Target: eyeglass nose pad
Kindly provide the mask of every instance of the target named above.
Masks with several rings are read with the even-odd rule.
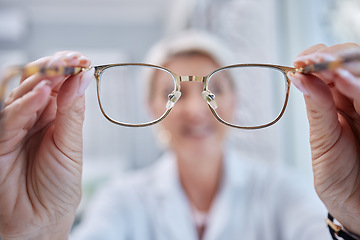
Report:
[[[211,91],[207,90],[205,91],[203,91],[202,94],[203,97],[207,102],[210,106],[211,108],[215,110],[218,106],[215,100],[215,96]]]
[[[179,91],[174,91],[168,95],[168,100],[166,106],[167,109],[171,109],[178,100],[180,98],[181,94],[181,92]]]

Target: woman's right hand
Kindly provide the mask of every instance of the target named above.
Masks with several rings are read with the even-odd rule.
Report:
[[[40,74],[21,77],[20,85],[12,91],[0,113],[0,232],[0,236],[4,239],[67,239],[81,195],[82,147],[82,128],[84,117],[84,92],[92,77],[94,71],[87,71],[76,75],[70,76],[47,77]],[[36,65],[52,67],[63,66],[86,67],[90,66],[90,60],[79,52],[60,52],[52,56],[40,59],[27,65],[26,68]]]

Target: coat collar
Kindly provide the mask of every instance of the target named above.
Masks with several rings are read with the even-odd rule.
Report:
[[[182,188],[179,178],[175,155],[170,152],[166,152],[159,160],[156,164],[155,169],[156,169],[155,176],[156,178],[154,187],[156,188],[154,192],[156,193],[156,200],[159,216],[161,218],[169,232],[170,239],[182,239],[197,240],[197,233],[193,224],[189,204],[186,195]]]
[[[197,233],[193,222],[189,203],[180,182],[177,168],[176,159],[173,153],[167,151],[156,164],[155,168],[156,170],[155,174],[156,178],[155,185],[157,196],[156,202],[158,203],[159,211],[164,214],[163,217],[168,228],[171,233],[171,239],[197,239]],[[239,204],[235,202],[240,200],[238,194],[241,194],[241,189],[245,187],[248,172],[244,168],[244,162],[240,160],[237,154],[232,151],[228,151],[225,155],[224,160],[224,178],[220,189],[214,202],[209,214],[209,222],[204,236],[204,240],[217,239],[222,235],[229,223],[230,217],[234,204]]]
[[[239,157],[235,152],[230,150],[226,152],[224,159],[224,178],[220,189],[214,202],[210,212],[208,227],[205,233],[204,239],[207,240],[223,239],[227,231],[231,230],[226,228],[233,225],[228,221],[231,221],[233,211],[234,211],[233,207],[241,203],[242,199],[241,196],[244,192],[246,187],[246,181],[247,177],[245,175],[249,172],[243,167],[247,166],[243,164],[246,162],[241,161]]]

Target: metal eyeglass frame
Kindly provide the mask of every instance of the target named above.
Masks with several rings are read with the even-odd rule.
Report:
[[[270,64],[238,64],[226,66],[215,70],[206,76],[181,76],[168,69],[167,68],[155,65],[142,63],[133,63],[111,64],[88,67],[89,68],[75,67],[58,67],[50,68],[42,66],[34,66],[28,67],[23,70],[25,76],[30,76],[34,74],[42,74],[50,77],[62,75],[74,75],[83,71],[87,71],[94,68],[94,76],[96,80],[97,90],[97,97],[99,106],[102,113],[106,119],[115,124],[128,127],[143,127],[153,125],[163,120],[170,112],[172,108],[181,95],[180,86],[181,82],[193,81],[196,82],[203,82],[203,87],[202,96],[207,102],[212,113],[218,121],[228,126],[240,129],[259,129],[271,126],[280,120],[284,113],[288,103],[290,88],[290,81],[287,76],[287,72],[308,74],[324,70],[337,68],[348,62],[352,61],[359,60],[360,56],[357,55],[353,56],[343,57],[333,61],[312,64],[298,69],[297,68]],[[208,82],[212,75],[222,70],[240,67],[259,67],[276,69],[282,72],[286,83],[286,93],[283,106],[278,116],[272,121],[266,124],[249,127],[235,125],[225,121],[219,117],[215,110],[217,106],[216,105],[215,96],[208,88]],[[171,74],[175,82],[175,87],[173,92],[169,94],[168,98],[167,109],[158,119],[142,124],[130,124],[117,121],[107,115],[101,103],[100,94],[100,86],[101,76],[104,71],[109,68],[119,66],[140,66],[149,67],[162,70]],[[0,81],[0,92],[5,88],[9,80],[8,78],[6,81]],[[5,96],[1,96],[0,102],[3,102]]]

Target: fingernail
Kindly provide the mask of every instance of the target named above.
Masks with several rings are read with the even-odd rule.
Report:
[[[44,80],[40,82],[32,89],[35,91],[42,88],[46,85],[50,85],[50,82],[46,80]]]
[[[296,62],[302,62],[308,64],[311,62],[313,62],[317,60],[317,56],[314,54],[310,54],[306,55],[303,55],[298,57],[293,61]]]
[[[324,71],[320,71],[318,74],[327,80],[332,80],[334,77],[333,73],[330,71],[326,70]]]
[[[337,59],[336,57],[328,53],[311,53],[313,54],[303,55],[298,57],[293,61],[296,62],[303,62],[307,64],[309,64],[317,62],[329,61],[333,61]]]
[[[354,75],[349,72],[349,71],[342,68],[338,68],[337,70],[336,68],[336,72],[341,78],[345,79],[350,82],[355,81],[356,81],[356,79]]]
[[[70,60],[75,59],[81,56],[80,55],[80,54],[76,52],[69,52],[71,53],[67,53],[64,57],[65,59]]]
[[[298,90],[301,91],[304,95],[309,96],[309,93],[303,85],[301,81],[296,77],[294,73],[290,72],[287,75],[288,77]]]
[[[307,58],[308,60],[308,56],[306,55],[301,55],[303,56],[299,56],[294,59],[294,62],[302,62],[306,60]]]
[[[78,59],[80,63],[81,66],[89,66],[91,61],[90,60],[88,57],[84,56],[80,56]]]
[[[338,59],[338,58],[328,53],[323,53],[319,54],[319,57],[324,61],[334,61]]]
[[[73,58],[69,60],[68,61],[67,63],[72,66],[78,66],[79,64],[80,63],[78,58]]]
[[[82,74],[80,81],[80,84],[77,93],[78,96],[83,96],[85,93],[86,88],[87,88],[94,76],[94,68],[91,68],[91,69],[83,73]]]

